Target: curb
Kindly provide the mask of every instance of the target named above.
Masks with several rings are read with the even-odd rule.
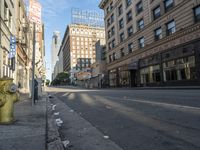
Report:
[[[47,146],[47,150],[64,150],[63,144],[61,140],[60,135],[58,131],[58,127],[56,126],[55,119],[54,117],[52,108],[51,103],[47,97],[47,142],[46,140]]]
[[[72,86],[71,88],[75,89],[79,89],[92,90],[90,89],[97,90],[200,90],[200,86],[156,86],[158,87],[154,86],[155,87],[151,86],[153,87],[148,86],[150,87],[146,86],[148,87],[112,87],[98,88],[92,87],[94,88],[89,88],[78,86],[74,86],[74,87]],[[55,88],[69,88],[66,86],[55,86]]]

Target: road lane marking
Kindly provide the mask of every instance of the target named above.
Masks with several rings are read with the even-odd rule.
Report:
[[[197,114],[197,113],[200,114],[200,108],[198,107],[187,106],[185,105],[172,104],[160,102],[150,101],[142,99],[137,99],[139,98],[135,99],[127,98],[128,97],[124,98],[112,97],[108,96],[104,96],[104,98],[113,99],[117,99],[123,101],[130,101],[139,103],[148,104],[155,106],[159,106],[170,109],[175,109],[180,111],[189,112]]]
[[[102,104],[112,106],[113,110],[118,112],[137,123],[139,123],[145,126],[152,128],[153,130],[162,132],[167,135],[171,137],[176,138],[184,142],[186,142],[196,148],[197,146],[198,148],[200,147],[199,138],[199,129],[192,128],[185,126],[180,125],[158,119],[153,118],[147,115],[143,112],[140,110],[135,109],[129,106],[123,105],[123,103],[119,103],[118,101],[115,101],[107,97],[101,96],[97,96],[97,95],[93,97],[95,97],[97,101],[101,102]]]
[[[61,96],[63,97],[70,95],[68,94],[70,93],[66,93]]]
[[[124,97],[123,100],[136,102],[141,103],[143,103],[155,105],[162,106],[175,107],[189,109],[195,109],[200,111],[200,108],[198,107],[187,106],[185,105],[172,104],[160,102],[150,101],[142,99],[137,99],[139,98],[133,99],[129,99],[131,98]],[[105,98],[116,99],[122,100],[122,99],[115,97],[108,96],[104,96]]]

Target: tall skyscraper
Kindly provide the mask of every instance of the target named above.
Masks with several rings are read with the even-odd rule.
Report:
[[[54,31],[52,39],[52,43],[51,50],[52,51],[51,54],[52,58],[51,59],[51,69],[52,73],[53,73],[55,65],[58,60],[58,54],[60,47],[61,43],[60,36],[60,32],[58,31]]]

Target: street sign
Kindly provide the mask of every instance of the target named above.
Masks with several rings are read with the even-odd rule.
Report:
[[[10,39],[10,48],[9,57],[10,59],[14,57],[15,57],[16,49],[16,37],[15,36],[11,36]]]

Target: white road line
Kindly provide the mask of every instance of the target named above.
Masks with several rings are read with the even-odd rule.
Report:
[[[66,93],[61,96],[64,97],[68,95],[70,93]]]
[[[123,100],[135,102],[148,104],[160,106],[167,107],[172,108],[170,107],[176,108],[191,109],[200,111],[200,107],[195,107],[183,105],[173,104],[165,103],[161,102],[149,101],[142,99],[137,99],[139,98],[134,99],[128,98],[125,97],[120,99],[121,98],[107,96],[104,98],[117,99],[121,100],[125,101]]]

